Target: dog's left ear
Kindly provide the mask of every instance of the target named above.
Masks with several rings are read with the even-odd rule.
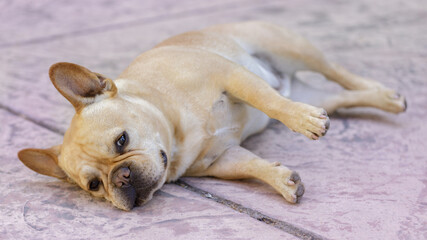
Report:
[[[74,106],[77,112],[78,112],[84,107],[102,98],[96,96],[111,97],[117,93],[117,89],[113,81],[100,74],[91,71],[81,66],[72,63],[60,62],[51,66],[49,72],[50,79],[59,92]]]
[[[58,157],[60,153],[61,144],[47,149],[24,149],[18,152],[18,157],[24,165],[36,172],[45,175],[55,177],[61,179],[65,178],[66,176],[65,172],[59,167],[58,162]]]

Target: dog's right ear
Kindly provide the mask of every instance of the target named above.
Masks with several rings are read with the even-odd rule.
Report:
[[[61,145],[57,145],[48,149],[24,149],[18,152],[18,157],[24,165],[38,173],[49,176],[55,177],[61,179],[65,178],[67,176],[63,170],[59,167],[58,162],[58,158],[60,151]]]
[[[49,76],[52,82],[57,89],[75,108],[78,113],[83,107],[101,99],[96,96],[113,97],[117,92],[117,88],[112,80],[98,73],[92,72],[86,68],[72,63],[60,62],[51,66],[49,72]]]

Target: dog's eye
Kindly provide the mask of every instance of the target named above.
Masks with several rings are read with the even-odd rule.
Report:
[[[99,179],[94,179],[90,181],[89,184],[89,190],[94,191],[98,190],[99,189],[100,181]]]
[[[124,134],[122,134],[119,138],[116,143],[118,145],[116,146],[122,147],[124,146],[127,140],[127,138],[125,134],[127,132],[124,132]]]
[[[115,143],[116,148],[117,152],[122,153],[124,149],[124,148],[127,144],[128,142],[128,138],[129,138],[127,133],[125,130],[117,139]]]
[[[164,166],[166,168],[168,160],[167,157],[166,153],[162,150],[161,149],[160,153],[163,160]]]

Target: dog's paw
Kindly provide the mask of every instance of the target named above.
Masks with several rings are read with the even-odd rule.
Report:
[[[398,113],[405,112],[407,108],[407,103],[405,97],[396,92],[396,91],[388,89],[385,89],[380,91],[380,95],[383,99],[383,106],[382,106],[384,110],[393,113]]]
[[[330,121],[326,111],[324,109],[315,107],[307,104],[295,102],[292,107],[291,114],[288,118],[281,121],[293,131],[298,132],[313,140],[317,140],[318,139],[326,134],[328,130],[330,125]]]
[[[276,179],[274,187],[275,187],[288,202],[293,203],[298,203],[303,195],[305,191],[305,189],[300,177],[298,173],[294,171],[290,171],[289,169],[282,167],[278,166],[277,169],[279,174],[278,175]]]
[[[298,203],[303,195],[305,191],[305,189],[300,177],[298,173],[294,171],[292,171],[292,173],[289,177],[285,179],[285,182],[286,186],[284,186],[282,194],[287,201],[291,203]]]

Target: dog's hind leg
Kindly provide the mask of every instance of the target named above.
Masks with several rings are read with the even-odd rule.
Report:
[[[310,71],[317,72],[323,75],[328,79],[337,83],[347,90],[355,90],[359,91],[376,89],[379,92],[372,91],[351,93],[347,91],[335,96],[326,101],[329,110],[334,110],[338,107],[347,107],[364,106],[375,107],[389,112],[396,113],[406,110],[406,100],[395,91],[387,88],[378,82],[353,74],[336,64],[328,62],[323,54],[307,40],[300,36],[288,30],[273,24],[261,22],[249,22],[233,24],[221,25],[214,27],[208,30],[216,31],[230,36],[238,42],[250,54],[254,57],[270,65],[276,71],[293,77],[297,71]],[[322,106],[319,102],[316,106]],[[335,101],[334,107],[331,105]]]
[[[291,170],[277,162],[273,163],[267,161],[257,156],[251,152],[239,146],[235,146],[228,149],[209,167],[204,171],[190,175],[199,177],[204,176],[210,176],[225,179],[244,179],[253,178],[258,179],[272,186],[277,191],[289,202],[294,203],[298,202],[304,193],[304,186],[301,182],[299,175],[294,171]]]
[[[318,49],[307,40],[301,36],[277,25],[265,22],[245,22],[243,23],[227,24],[214,26],[205,30],[222,33],[229,36],[239,43],[249,54],[271,65],[276,70],[287,75],[292,76],[299,71],[313,71],[321,73],[331,80],[350,90],[360,90],[384,87],[379,83],[353,74],[336,64],[330,63]]]
[[[309,83],[309,81],[305,81],[299,80],[297,76],[295,76],[292,82],[291,93],[290,98],[295,101],[303,102],[308,104],[325,109],[330,114],[331,114],[340,108],[365,107],[372,107],[384,110],[385,111],[393,113],[398,113],[406,110],[406,102],[404,98],[392,90],[384,88],[359,90],[348,90],[334,91],[317,88]]]
[[[369,89],[367,90],[360,90],[348,91],[346,90],[339,93],[340,94],[333,95],[325,99],[319,106],[323,107],[328,113],[332,113],[336,110],[340,108],[365,107],[372,107],[384,110],[385,111],[393,113],[399,113],[406,110],[407,106],[406,102],[403,97],[395,93],[394,91],[385,89]]]
[[[325,108],[330,114],[339,108],[364,107],[373,107],[395,114],[406,111],[407,105],[406,99],[394,90],[385,87],[381,84],[375,81],[358,76],[349,72],[343,68],[335,64],[329,64],[329,69],[312,69],[323,74],[327,79],[332,80],[340,84],[345,90],[337,94],[333,94],[323,100],[318,106]]]

